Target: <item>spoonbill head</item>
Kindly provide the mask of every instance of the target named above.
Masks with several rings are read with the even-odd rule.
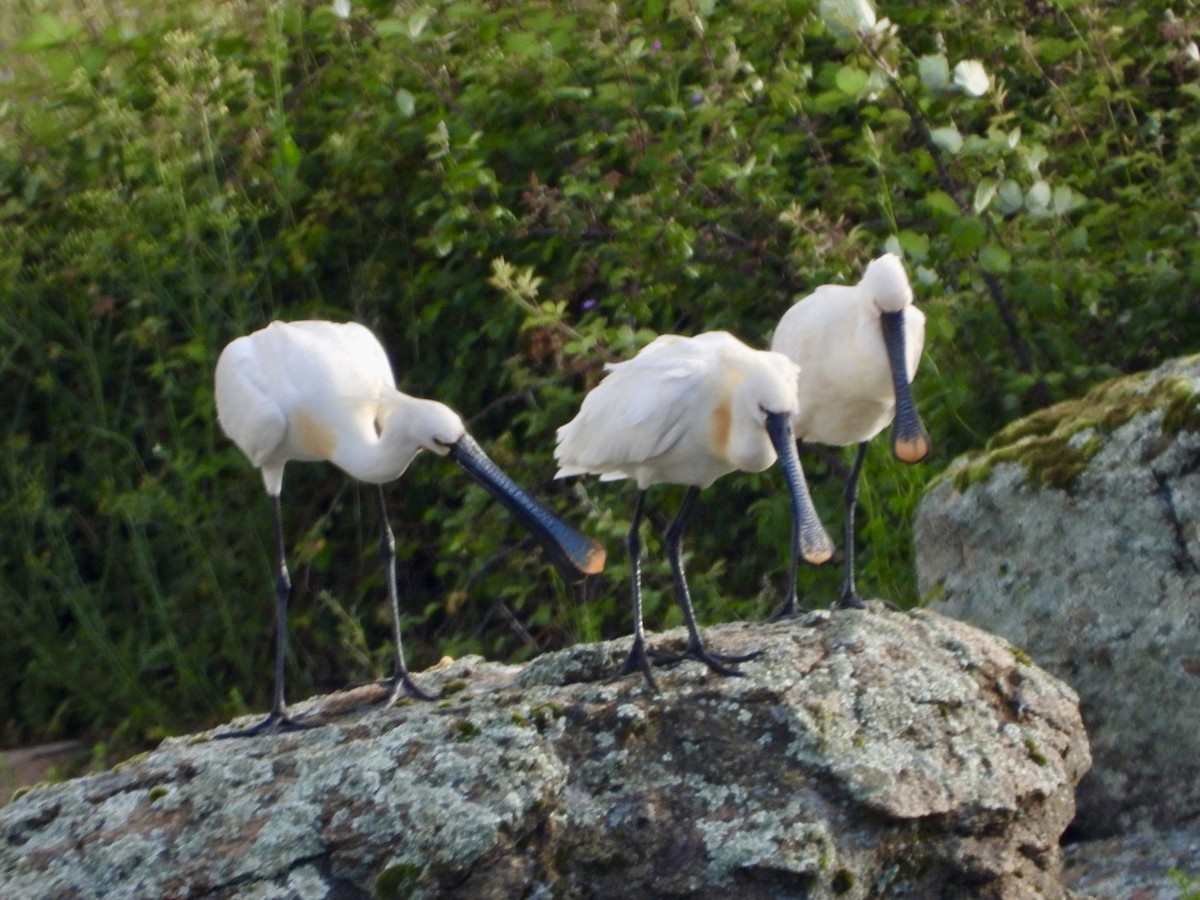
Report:
[[[400,477],[422,449],[454,460],[508,509],[537,538],[564,578],[572,582],[603,570],[604,547],[572,529],[540,505],[496,466],[467,432],[460,417],[443,403],[412,397],[398,390],[384,348],[368,329],[356,323],[305,321],[273,324],[231,342],[220,355],[214,375],[218,420],[227,435],[259,470],[273,506],[276,549],[276,669],[273,707],[268,717],[256,726],[226,736],[241,736],[307,726],[286,716],[284,696],[284,663],[287,634],[286,613],[290,587],[285,558],[280,498],[285,466],[290,461],[329,461],[359,481],[377,485],[382,525],[381,546],[395,633],[395,672],[389,682],[392,700],[403,692],[419,698],[430,698],[409,677],[402,649],[395,572],[394,540],[388,522],[382,485]]]
[[[687,485],[686,497],[667,534],[667,546],[679,601],[689,630],[689,644],[683,655],[703,662],[720,674],[738,674],[724,664],[746,658],[723,657],[705,650],[695,619],[680,555],[682,535],[698,493],[724,474],[739,470],[759,473],[780,459],[792,497],[793,530],[790,592],[794,593],[798,556],[816,564],[829,559],[833,547],[813,509],[796,452],[790,419],[798,412],[796,365],[778,353],[754,350],[726,332],[711,332],[692,337],[661,335],[630,360],[606,366],[606,378],[586,396],[576,417],[558,430],[555,456],[560,466],[556,478],[595,473],[603,480],[633,479],[638,485],[638,497],[627,541],[633,578],[634,643],[622,673],[641,670],[651,687],[655,686],[645,642],[641,603],[639,527],[646,491],[658,483]]]
[[[867,443],[893,421],[891,444],[893,455],[904,463],[917,463],[928,455],[931,444],[912,397],[911,382],[916,374],[924,344],[925,316],[913,303],[913,292],[900,257],[889,253],[870,262],[857,286],[823,285],[787,310],[776,327],[771,347],[799,364],[798,409],[792,420],[798,441],[843,446],[858,444],[858,452],[846,485],[845,580],[840,604],[863,606],[855,591],[853,567],[853,511]],[[797,613],[795,606],[785,606],[784,613]]]

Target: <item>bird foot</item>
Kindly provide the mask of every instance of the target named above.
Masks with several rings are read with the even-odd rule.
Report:
[[[690,643],[681,654],[668,654],[651,652],[649,656],[656,665],[674,665],[688,659],[704,663],[711,670],[724,676],[739,676],[743,673],[729,666],[755,659],[763,654],[762,649],[747,654],[735,655],[722,654],[710,651],[696,643]]]
[[[647,652],[644,641],[639,636],[635,636],[629,655],[613,680],[638,672],[642,673],[650,689],[656,692],[660,690],[658,685],[653,676],[650,656]]]
[[[780,609],[770,615],[766,621],[771,622],[777,622],[789,620],[801,617],[802,611],[795,600],[791,600],[783,605]]]
[[[215,736],[214,739],[226,739],[252,737],[264,734],[271,735],[306,730],[322,726],[325,722],[308,719],[294,719],[281,712],[272,712],[263,720],[251,727],[222,733]]]
[[[438,699],[437,695],[428,693],[416,685],[412,680],[408,672],[401,672],[384,682],[389,689],[389,693],[384,705],[386,707],[391,706],[404,695],[418,700],[431,701]]]
[[[869,608],[865,601],[855,593],[850,594],[844,594],[836,601],[831,606],[832,609],[837,610],[856,609],[865,610]]]

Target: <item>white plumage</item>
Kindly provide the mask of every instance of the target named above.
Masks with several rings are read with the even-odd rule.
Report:
[[[272,711],[259,725],[223,736],[243,736],[308,726],[285,715],[284,668],[290,583],[286,565],[280,497],[285,466],[290,461],[330,461],[356,479],[377,485],[381,519],[381,547],[395,634],[395,672],[389,682],[393,699],[402,692],[424,699],[430,697],[412,682],[404,660],[396,585],[394,541],[387,517],[382,485],[401,476],[421,449],[452,458],[517,517],[543,545],[549,557],[569,581],[603,570],[604,549],[551,515],[502,473],[466,432],[461,418],[442,403],[412,397],[396,389],[394,376],[382,345],[368,329],[356,323],[304,322],[277,322],[231,342],[220,355],[215,371],[215,395],[219,422],[228,436],[260,471],[273,506],[276,553],[276,671]]]
[[[925,315],[913,305],[913,293],[902,261],[890,252],[870,262],[857,286],[823,285],[791,307],[782,317],[774,333],[772,348],[799,364],[798,408],[792,422],[798,441],[842,446],[857,444],[859,449],[847,483],[845,544],[846,574],[840,604],[847,606],[862,606],[854,588],[854,507],[866,444],[894,420],[892,446],[895,457],[907,463],[919,462],[929,453],[930,443],[913,401],[909,382],[915,377],[924,345]]]
[[[284,466],[289,461],[330,461],[358,480],[378,485],[399,478],[422,448],[443,455],[466,431],[460,417],[442,403],[412,397],[397,390],[391,367],[381,343],[361,324],[318,321],[278,322],[231,342],[222,353],[216,367],[215,386],[218,417],[223,430],[261,471],[269,495],[281,492]]]
[[[558,429],[556,456],[560,466],[557,477],[597,473],[603,481],[632,477],[642,489],[661,482],[709,487],[718,477],[736,470],[761,472],[776,461],[776,452],[764,428],[764,410],[795,415],[797,367],[781,355],[754,350],[726,332],[709,332],[691,338],[665,334],[657,338],[631,360],[606,365],[606,378],[586,396],[575,419]]]
[[[833,549],[812,507],[795,452],[790,420],[797,411],[797,366],[780,354],[752,349],[726,332],[711,332],[692,337],[659,336],[631,360],[608,365],[606,378],[586,396],[576,417],[559,429],[555,455],[560,467],[556,477],[596,473],[602,480],[633,479],[640,489],[628,540],[633,577],[634,644],[623,671],[641,670],[653,686],[641,619],[639,541],[637,532],[646,489],[656,484],[689,485],[688,495],[668,533],[668,551],[676,578],[676,591],[689,628],[689,646],[683,655],[703,661],[722,674],[734,674],[721,663],[734,661],[704,650],[695,620],[679,555],[683,531],[698,491],[735,469],[759,473],[781,457],[793,500],[793,560],[790,591],[795,591],[795,562],[797,551],[810,561],[823,562]]]

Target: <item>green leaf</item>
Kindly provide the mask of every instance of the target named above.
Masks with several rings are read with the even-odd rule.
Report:
[[[285,134],[278,145],[276,157],[278,166],[287,172],[293,172],[299,166],[301,159],[301,152],[298,145],[290,134]]]
[[[504,36],[502,43],[505,51],[521,58],[528,60],[542,56],[542,42],[538,36],[524,31],[508,31]]]
[[[382,37],[391,37],[406,34],[408,30],[405,24],[399,20],[394,18],[387,18],[379,21],[374,24],[374,29],[377,34]]]
[[[917,262],[922,262],[927,260],[930,242],[927,236],[908,229],[900,230],[898,238],[905,257],[909,258]]]
[[[1010,272],[1012,265],[1012,258],[1010,253],[1002,247],[993,243],[989,243],[982,248],[979,253],[979,263],[985,271],[994,274],[1004,274]]]
[[[1052,192],[1049,184],[1043,180],[1039,180],[1032,185],[1027,193],[1024,201],[1026,209],[1033,213],[1044,213],[1048,211],[1052,198]]]
[[[947,89],[951,83],[950,71],[947,58],[944,54],[923,56],[918,59],[918,73],[922,82],[927,89],[933,91],[941,91]]]
[[[1076,44],[1054,37],[1037,40],[1033,43],[1033,52],[1044,63],[1054,65],[1073,55],[1076,51]]]
[[[991,203],[996,194],[998,187],[998,183],[995,179],[987,178],[983,178],[977,185],[974,195],[973,202],[973,211],[977,214],[984,212]]]
[[[1024,203],[1024,196],[1019,184],[1014,179],[1005,179],[998,185],[995,202],[997,208],[1002,214],[1009,215],[1021,209]]]
[[[486,46],[492,45],[495,41],[499,34],[501,22],[500,16],[494,14],[482,17],[478,23],[478,37],[481,43]]]
[[[1039,144],[1035,144],[1026,151],[1022,157],[1024,164],[1031,175],[1037,175],[1041,165],[1048,157],[1048,152],[1044,146]]]
[[[952,126],[947,126],[931,130],[930,137],[937,146],[952,155],[956,155],[963,146],[963,138],[958,129]]]
[[[407,28],[409,36],[415,40],[419,39],[427,26],[433,12],[431,8],[422,8],[415,11],[408,19]]]
[[[862,96],[866,91],[869,85],[869,74],[856,67],[850,66],[843,66],[836,71],[835,84],[842,93],[855,98]]]
[[[17,49],[24,52],[29,52],[59,46],[67,42],[80,31],[79,27],[69,28],[61,21],[59,17],[48,13],[43,13],[34,17],[31,30],[17,43]]]
[[[961,210],[958,203],[947,192],[936,190],[926,194],[923,199],[924,204],[933,212],[946,216],[957,217],[961,215]]]
[[[1062,215],[1073,211],[1086,204],[1086,198],[1076,192],[1067,185],[1059,185],[1054,188],[1051,204],[1055,213]]]
[[[986,224],[976,216],[962,216],[950,225],[948,232],[951,247],[955,253],[961,256],[970,256],[976,253],[983,244],[987,234]]]
[[[404,118],[410,118],[415,114],[416,102],[414,95],[406,89],[400,87],[395,94],[395,101],[397,109]]]
[[[38,57],[39,61],[49,71],[56,81],[65,82],[74,74],[79,65],[75,53],[61,46],[51,46],[41,50]]]

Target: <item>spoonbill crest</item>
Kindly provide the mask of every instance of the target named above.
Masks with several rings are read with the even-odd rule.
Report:
[[[780,458],[792,497],[793,523],[790,589],[793,604],[798,554],[814,564],[826,561],[834,550],[813,508],[797,455],[790,419],[797,413],[796,366],[780,354],[752,349],[726,332],[711,332],[692,337],[661,335],[630,360],[606,366],[607,377],[586,396],[576,417],[557,431],[556,459],[560,466],[556,478],[595,473],[604,481],[630,478],[637,482],[638,493],[627,541],[632,574],[633,645],[620,674],[641,671],[652,688],[657,688],[645,644],[641,596],[639,527],[648,488],[657,484],[681,484],[689,488],[666,537],[677,600],[682,608],[690,639],[682,656],[658,662],[692,657],[722,675],[740,674],[727,666],[755,656],[731,657],[710,652],[702,644],[681,559],[682,537],[699,492],[723,475],[736,470],[760,472]]]
[[[602,570],[605,559],[604,547],[561,522],[509,479],[466,432],[460,416],[439,402],[413,397],[398,391],[385,351],[374,335],[361,324],[320,321],[277,322],[231,342],[222,352],[216,366],[215,388],[218,419],[224,431],[260,471],[274,513],[276,629],[275,683],[272,708],[267,718],[253,727],[222,736],[242,736],[308,727],[307,723],[287,717],[284,696],[284,668],[287,640],[287,610],[290,588],[283,535],[281,497],[284,468],[289,461],[329,461],[359,481],[376,484],[382,525],[380,546],[394,628],[394,673],[389,681],[389,703],[404,693],[420,699],[433,699],[410,679],[403,653],[395,569],[395,546],[387,515],[383,484],[400,477],[421,449],[452,458],[532,532],[566,580],[574,582]]]
[[[838,446],[859,445],[844,488],[844,548],[845,574],[838,606],[860,608],[866,606],[856,592],[854,567],[855,508],[860,477],[868,442],[894,420],[891,438],[893,456],[905,463],[918,463],[930,452],[930,440],[914,403],[910,384],[917,370],[924,343],[925,315],[913,305],[913,293],[902,261],[890,252],[870,262],[857,286],[823,285],[785,312],[775,331],[771,347],[799,364],[798,405],[792,421],[797,440]],[[794,615],[799,611],[793,594],[779,615]]]

